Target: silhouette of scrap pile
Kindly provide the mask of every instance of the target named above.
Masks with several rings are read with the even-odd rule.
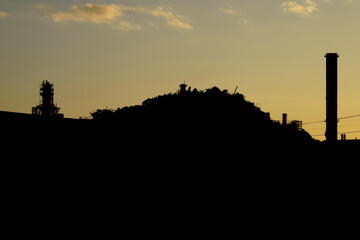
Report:
[[[195,147],[202,146],[206,148],[213,147],[230,149],[235,146],[247,145],[252,146],[263,145],[261,146],[288,145],[306,144],[315,142],[311,136],[301,128],[301,122],[295,121],[283,125],[276,121],[271,120],[269,113],[264,112],[252,102],[245,100],[244,95],[237,93],[230,94],[227,90],[221,90],[217,87],[213,87],[204,91],[191,88],[181,83],[179,91],[145,100],[142,105],[120,108],[116,110],[104,109],[91,113],[92,120],[105,131],[115,131],[120,136],[137,141],[142,141],[151,145],[161,144],[168,147],[175,144],[177,148],[179,145]]]

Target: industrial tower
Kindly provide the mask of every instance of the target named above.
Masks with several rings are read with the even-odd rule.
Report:
[[[338,59],[339,55],[336,53],[328,53],[325,55],[326,59],[326,131],[325,135],[328,142],[336,142],[337,140],[338,131],[337,127],[338,123],[338,96],[337,92],[338,84]]]
[[[60,107],[59,109],[55,103],[54,105],[54,85],[49,82],[46,80],[42,82],[40,89],[40,94],[41,98],[40,102],[38,106],[32,108],[32,114],[36,115],[49,116],[60,115],[59,113]]]

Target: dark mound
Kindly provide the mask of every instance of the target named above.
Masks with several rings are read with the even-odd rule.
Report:
[[[103,131],[114,132],[124,142],[136,144],[154,149],[161,148],[165,150],[178,151],[183,148],[191,152],[197,151],[210,152],[238,151],[252,149],[280,149],[286,147],[295,147],[312,144],[315,142],[309,134],[301,128],[301,122],[295,120],[289,124],[283,125],[276,121],[271,120],[269,113],[264,112],[253,103],[246,100],[242,94],[229,94],[227,90],[222,91],[216,87],[202,91],[186,89],[186,85],[181,85],[181,90],[174,94],[168,94],[145,100],[140,106],[125,107],[117,110],[98,110],[92,114],[93,120],[98,126],[102,126]]]

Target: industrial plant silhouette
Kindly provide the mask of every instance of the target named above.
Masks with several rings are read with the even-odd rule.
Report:
[[[115,110],[107,109],[99,109],[91,113],[91,119],[74,119],[64,118],[54,101],[54,85],[46,80],[42,82],[40,89],[41,102],[32,109],[32,114],[16,113],[0,111],[0,120],[6,128],[6,132],[9,142],[26,145],[30,150],[41,144],[44,151],[52,154],[54,146],[82,154],[90,149],[95,153],[102,154],[106,148],[133,155],[143,155],[152,156],[160,154],[164,157],[177,156],[202,158],[206,157],[222,157],[240,152],[258,155],[263,155],[297,151],[317,151],[322,152],[325,148],[340,149],[344,148],[353,149],[359,148],[357,141],[337,141],[337,62],[338,54],[329,52],[326,56],[326,92],[327,96],[326,113],[326,134],[327,140],[323,143],[313,139],[302,127],[302,122],[295,120],[288,122],[287,114],[283,114],[282,123],[272,120],[269,113],[264,112],[252,102],[246,100],[244,95],[236,92],[232,93],[215,87],[204,90],[193,89],[185,84],[181,84],[178,91],[145,100],[141,105],[119,108]]]
[[[53,84],[52,84],[46,80],[42,82],[40,89],[40,96],[42,97],[39,105],[35,107],[32,108],[32,113],[33,115],[52,116],[57,116],[62,117],[64,116],[59,114],[60,108],[59,109],[55,103],[54,105],[54,88]]]
[[[282,123],[271,120],[270,113],[265,113],[253,103],[246,100],[242,94],[229,92],[215,87],[205,90],[192,89],[185,84],[181,84],[179,90],[175,93],[171,93],[147,99],[140,105],[120,108],[116,110],[104,109],[91,113],[91,119],[71,119],[65,118],[59,113],[59,109],[54,103],[54,87],[49,81],[43,81],[40,91],[41,99],[40,104],[32,109],[32,114],[24,114],[1,112],[1,120],[8,120],[7,126],[12,126],[12,134],[20,136],[24,134],[32,139],[29,144],[36,142],[45,145],[52,144],[61,145],[63,139],[79,147],[112,147],[126,150],[133,149],[141,149],[154,152],[160,150],[164,152],[179,152],[179,147],[187,148],[189,152],[196,152],[201,153],[234,151],[242,146],[247,150],[252,147],[270,147],[296,146],[300,144],[310,144],[315,142],[309,134],[301,128],[301,121],[292,121],[288,123],[285,115]]]

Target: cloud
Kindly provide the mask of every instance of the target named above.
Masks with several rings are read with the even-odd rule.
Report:
[[[241,13],[239,13],[233,10],[234,9],[226,8],[228,9],[224,8],[219,8],[219,11],[224,14],[232,16],[237,15],[241,15]]]
[[[112,26],[114,27],[112,28],[124,31],[135,30],[141,30],[141,26],[137,24],[126,21],[121,21],[116,24]]]
[[[175,14],[172,7],[167,7],[159,6],[154,10],[150,10],[149,12],[152,16],[159,17],[163,18],[167,23],[170,26],[181,29],[190,29],[194,28],[190,25],[181,20],[185,18],[186,17],[179,15]]]
[[[122,5],[108,4],[97,5],[89,4],[84,4],[86,5],[78,6],[74,5],[70,8],[70,12],[59,12],[52,14],[53,20],[58,23],[70,21],[81,22],[88,22],[99,23],[108,22],[108,23],[112,21],[118,17],[123,15],[123,10]]]
[[[120,4],[87,4],[79,6],[73,5],[67,12],[59,12],[51,14],[52,20],[58,23],[73,22],[89,22],[98,24],[103,23],[111,24],[112,28],[124,31],[135,30],[140,30],[143,28],[138,24],[122,20],[126,12],[132,12],[162,19],[166,21],[167,25],[179,29],[192,29],[192,26],[188,24],[184,21],[185,17],[181,15],[175,14],[172,7],[165,7],[159,6],[154,9],[152,9],[141,7],[132,7]],[[40,4],[36,7],[40,9],[47,7]]]
[[[0,19],[5,18],[9,16],[11,15],[5,12],[0,11]]]
[[[45,10],[49,9],[54,8],[52,5],[43,3],[39,3],[41,4],[36,4],[32,6],[35,8],[41,10]]]
[[[237,19],[237,21],[242,23],[246,23],[247,21],[244,17],[242,11],[233,9],[231,8],[218,8],[219,12],[223,14]]]
[[[299,2],[293,1],[287,1],[282,3],[284,13],[292,13],[301,16],[310,16],[310,14],[317,10],[316,6],[317,6],[315,1],[313,0],[306,0],[302,1],[305,3],[301,4],[297,3]]]

